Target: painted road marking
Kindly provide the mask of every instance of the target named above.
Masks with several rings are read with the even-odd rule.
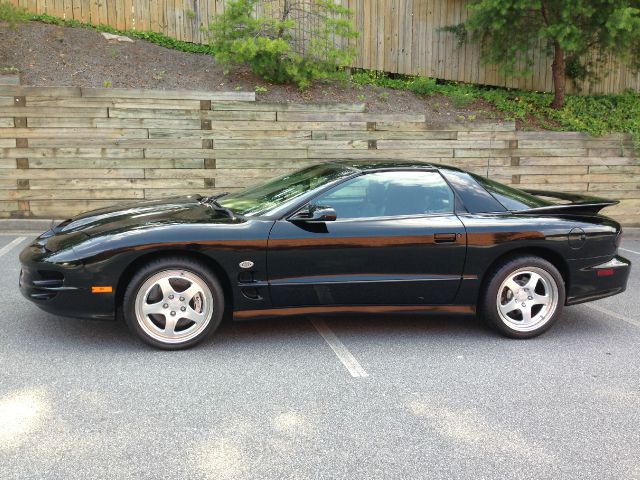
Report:
[[[314,319],[310,321],[316,329],[350,373],[352,377],[368,377],[368,374],[347,348],[338,338],[330,328],[326,324],[323,320]]]
[[[597,305],[591,304],[585,304],[585,306],[610,316],[616,319],[623,321],[640,328],[640,321],[633,318],[629,318],[621,315],[605,308]]]
[[[11,250],[16,246],[23,242],[27,238],[25,237],[18,237],[0,249],[0,257],[7,253]]]
[[[635,254],[640,255],[640,252],[633,250],[619,247],[621,248],[618,249],[627,252],[633,253]]]

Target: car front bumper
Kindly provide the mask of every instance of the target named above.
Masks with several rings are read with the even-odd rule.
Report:
[[[20,261],[22,266],[19,279],[19,287],[22,295],[43,310],[53,314],[70,317],[94,319],[113,319],[115,315],[115,287],[112,292],[102,293],[92,293],[92,286],[105,285],[105,280],[87,270],[81,262],[58,262],[51,259],[51,254],[35,243],[23,249],[20,255]]]

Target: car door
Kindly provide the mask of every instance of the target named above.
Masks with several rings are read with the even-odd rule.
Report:
[[[275,307],[324,305],[417,305],[448,304],[454,300],[462,276],[466,249],[466,236],[464,226],[454,213],[454,193],[437,171],[412,170],[372,172],[348,180],[316,198],[305,208],[321,206],[334,208],[338,217],[334,220],[321,222],[296,220],[297,215],[275,222],[269,237],[267,259],[270,294]]]

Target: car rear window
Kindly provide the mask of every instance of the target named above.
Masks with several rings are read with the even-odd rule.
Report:
[[[508,186],[487,178],[472,174],[473,178],[495,198],[499,202],[508,210],[513,211],[526,210],[532,208],[544,207],[554,204],[521,190]]]
[[[444,169],[440,172],[454,188],[460,197],[465,208],[470,213],[486,213],[503,212],[507,209],[500,203],[468,173],[461,171]]]

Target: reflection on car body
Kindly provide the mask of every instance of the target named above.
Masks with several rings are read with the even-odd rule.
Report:
[[[617,294],[625,289],[631,263],[618,255],[622,227],[598,211],[617,202],[579,195],[518,190],[453,167],[417,162],[332,162],[305,168],[243,191],[207,197],[193,195],[102,209],[69,219],[42,235],[22,252],[21,289],[24,295],[45,310],[63,315],[107,319],[122,313],[129,327],[145,341],[160,348],[183,348],[196,344],[215,330],[227,310],[239,319],[273,316],[342,313],[477,313],[505,335],[518,338],[532,337],[549,329],[565,306]],[[92,286],[112,286],[112,292],[92,293]]]

